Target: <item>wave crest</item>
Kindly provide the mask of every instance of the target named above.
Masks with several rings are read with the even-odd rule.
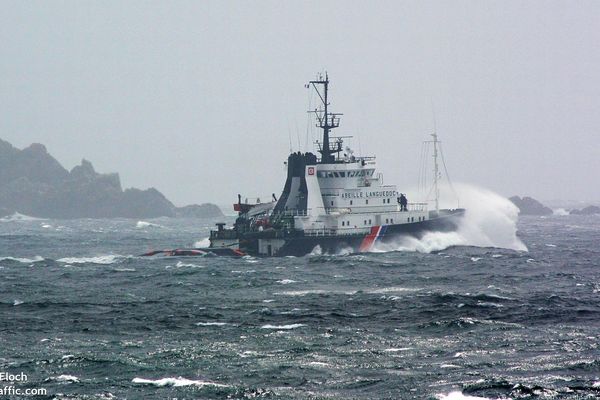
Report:
[[[420,238],[406,237],[399,238],[395,243],[387,244],[378,244],[375,248],[375,252],[390,251],[413,251],[425,253],[440,251],[453,246],[467,246],[504,248],[519,251],[527,251],[527,247],[517,236],[518,208],[509,200],[489,190],[465,184],[458,184],[455,188],[461,200],[460,206],[466,208],[465,215],[461,220],[457,232],[428,232]],[[448,187],[441,189],[446,198],[452,198]],[[452,208],[451,204],[444,204],[444,208]]]

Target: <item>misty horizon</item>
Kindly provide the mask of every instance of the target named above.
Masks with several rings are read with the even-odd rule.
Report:
[[[542,200],[598,202],[599,140],[600,115],[593,109],[600,101],[600,54],[596,48],[600,3],[583,1],[575,6],[560,2],[445,3],[379,2],[372,4],[329,2],[323,4],[259,2],[255,3],[103,3],[41,4],[11,2],[3,14],[0,72],[1,137],[20,149],[39,142],[69,171],[85,157],[102,173],[119,172],[123,187],[156,188],[177,205],[210,202],[222,205],[234,202],[237,196],[266,198],[281,192],[285,178],[284,162],[290,150],[314,151],[310,143],[320,135],[307,111],[311,106],[306,83],[325,70],[331,79],[331,111],[345,113],[336,134],[355,136],[350,145],[358,155],[377,155],[379,171],[403,192],[417,185],[421,144],[436,129],[443,143],[451,180],[481,186],[506,196],[523,195]]]

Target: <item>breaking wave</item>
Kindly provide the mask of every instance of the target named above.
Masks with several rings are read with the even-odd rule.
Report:
[[[192,380],[180,377],[175,378],[171,377],[158,379],[154,380],[150,379],[138,378],[137,377],[132,380],[133,383],[142,384],[148,384],[153,385],[159,387],[171,386],[175,387],[190,386],[196,386],[201,387],[206,386],[227,387],[228,385],[213,382],[196,380]]]
[[[139,221],[136,223],[136,227],[137,229],[154,228],[164,228],[164,226],[157,224],[145,221]]]
[[[86,263],[97,264],[113,264],[119,259],[123,258],[123,256],[117,255],[102,255],[104,256],[88,257],[69,257],[61,258],[55,261],[67,264],[82,264]]]
[[[274,325],[268,324],[261,326],[261,329],[283,330],[289,330],[294,329],[305,326],[305,324],[295,323],[297,324],[281,325]]]
[[[71,375],[61,375],[54,377],[50,377],[45,380],[46,382],[50,382],[55,381],[53,382],[70,383],[77,383],[81,381],[78,377]]]
[[[427,233],[419,239],[411,237],[402,237],[394,244],[378,244],[374,251],[415,251],[425,253],[442,250],[454,246],[467,246],[505,248],[517,251],[527,251],[527,247],[516,235],[517,229],[516,225],[518,218],[518,208],[507,199],[489,190],[465,184],[460,184],[454,186],[461,200],[461,208],[466,208],[465,217],[461,220],[458,230],[454,232],[433,232]],[[448,188],[442,188],[442,193],[448,192],[445,198],[452,198]],[[457,205],[442,204],[443,208],[453,208]]]
[[[39,218],[26,215],[16,212],[11,215],[0,218],[0,221],[6,222],[19,221],[35,221],[44,220],[43,218]]]

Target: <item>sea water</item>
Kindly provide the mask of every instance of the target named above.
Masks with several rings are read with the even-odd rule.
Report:
[[[137,256],[147,251],[203,243],[216,220],[189,219],[117,220],[45,220],[20,217],[0,220],[0,372],[27,375],[27,381],[13,383],[18,388],[45,388],[49,399],[341,398],[352,399],[477,399],[544,398],[591,399],[600,397],[600,216],[523,217],[515,224],[516,210],[493,194],[479,191],[469,208],[468,222],[455,234],[432,234],[420,240],[401,239],[394,248],[377,248],[366,254],[315,254],[294,258],[236,258],[204,257],[151,259]]]

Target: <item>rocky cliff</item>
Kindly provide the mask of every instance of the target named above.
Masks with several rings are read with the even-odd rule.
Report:
[[[178,209],[161,193],[154,188],[143,190],[133,188],[122,190],[119,175],[115,173],[103,174],[96,172],[91,162],[84,159],[81,164],[68,171],[55,159],[50,155],[42,144],[34,144],[22,150],[14,148],[10,143],[0,140],[0,216],[17,212],[31,216],[49,218],[110,218],[115,217],[138,218],[149,218],[165,216],[172,217],[179,213]],[[214,207],[204,208],[205,214],[198,212],[195,216],[211,217],[223,215],[218,207]]]

